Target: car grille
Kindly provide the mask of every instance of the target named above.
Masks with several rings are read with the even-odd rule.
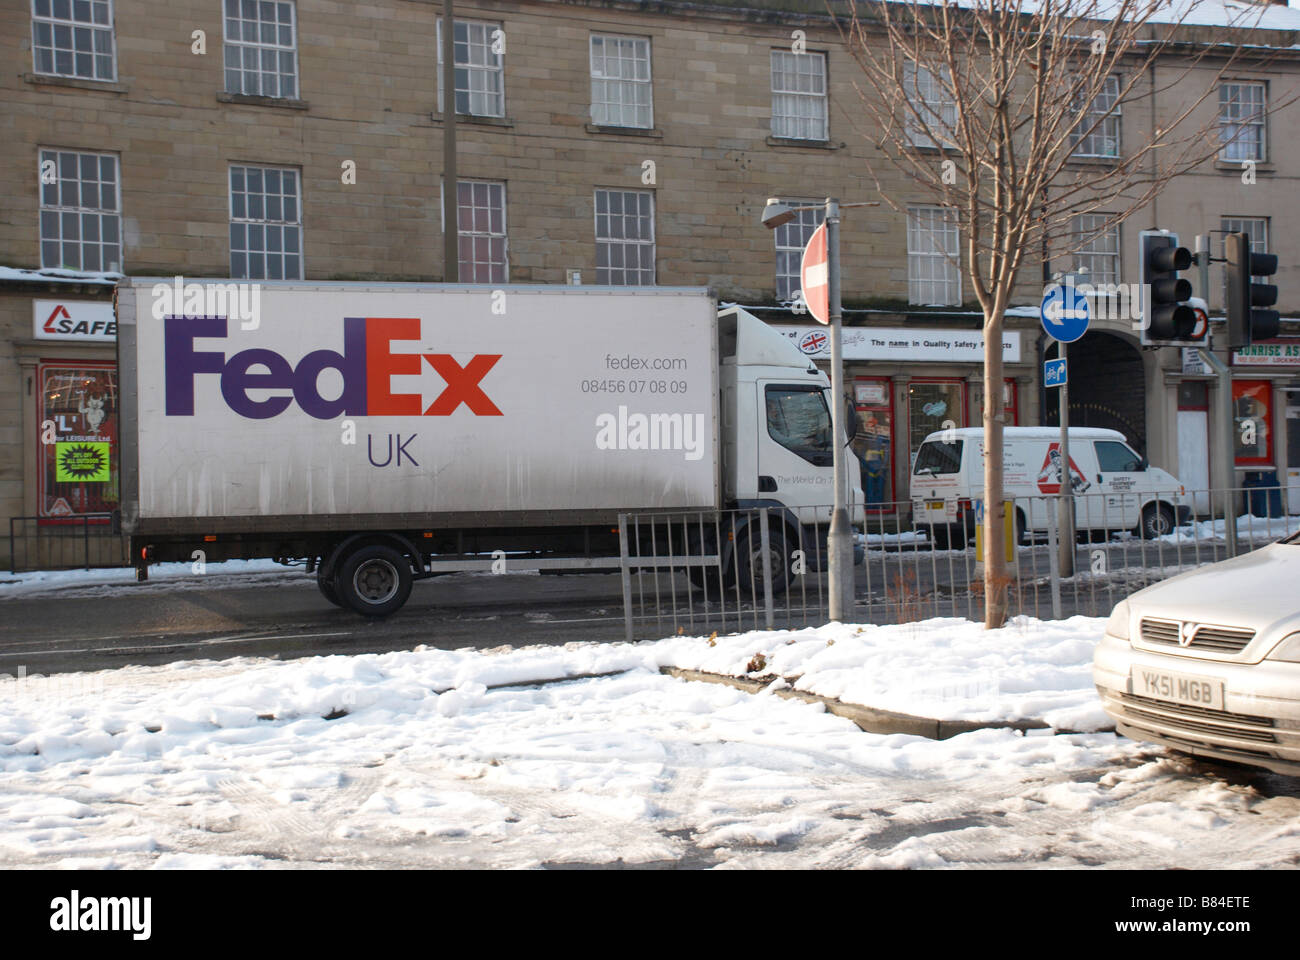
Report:
[[[1273,730],[1276,722],[1271,718],[1168,702],[1133,694],[1121,693],[1119,697],[1126,715],[1135,721],[1153,723],[1194,733],[1225,736],[1235,739],[1276,744],[1277,738]]]
[[[1141,622],[1141,637],[1144,642],[1195,650],[1233,654],[1241,652],[1255,636],[1255,632],[1249,629],[1207,625],[1199,625],[1193,640],[1185,647],[1180,643],[1181,621],[1152,618],[1143,618]]]

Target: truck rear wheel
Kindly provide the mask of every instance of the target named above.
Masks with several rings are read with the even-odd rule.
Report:
[[[410,594],[413,580],[410,564],[400,552],[384,544],[372,544],[360,547],[345,557],[339,565],[336,585],[338,593],[345,606],[365,616],[382,617],[392,614],[403,606]]]
[[[336,577],[332,573],[326,576],[323,565],[317,567],[316,577],[318,588],[325,599],[335,606],[343,607],[345,605],[338,593]]]

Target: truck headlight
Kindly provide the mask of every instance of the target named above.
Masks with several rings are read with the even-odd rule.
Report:
[[[1110,616],[1105,629],[1107,634],[1126,642],[1130,641],[1130,613],[1128,601],[1124,600],[1115,606]]]
[[[1265,659],[1270,660],[1300,663],[1300,633],[1293,633],[1283,639]]]

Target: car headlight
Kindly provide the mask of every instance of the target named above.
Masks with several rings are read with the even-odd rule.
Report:
[[[1300,663],[1300,633],[1294,633],[1284,638],[1265,658],[1269,660]]]
[[[1130,641],[1130,613],[1128,601],[1123,599],[1113,610],[1106,625],[1106,633],[1126,642]]]

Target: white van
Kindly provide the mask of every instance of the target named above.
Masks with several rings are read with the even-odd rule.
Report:
[[[1080,427],[1069,429],[1070,476],[1075,498],[1075,522],[1078,533],[1130,530],[1148,539],[1167,534],[1191,517],[1191,507],[1184,502],[1185,491],[1175,476],[1152,466],[1129,446],[1120,431]],[[942,549],[954,542],[964,544],[975,532],[975,502],[983,498],[983,428],[962,428],[931,433],[915,455],[910,487],[914,525]],[[1050,515],[1053,524],[1062,473],[1059,427],[1005,427],[1004,432],[1004,495],[1015,500],[1017,540],[1046,535]]]

